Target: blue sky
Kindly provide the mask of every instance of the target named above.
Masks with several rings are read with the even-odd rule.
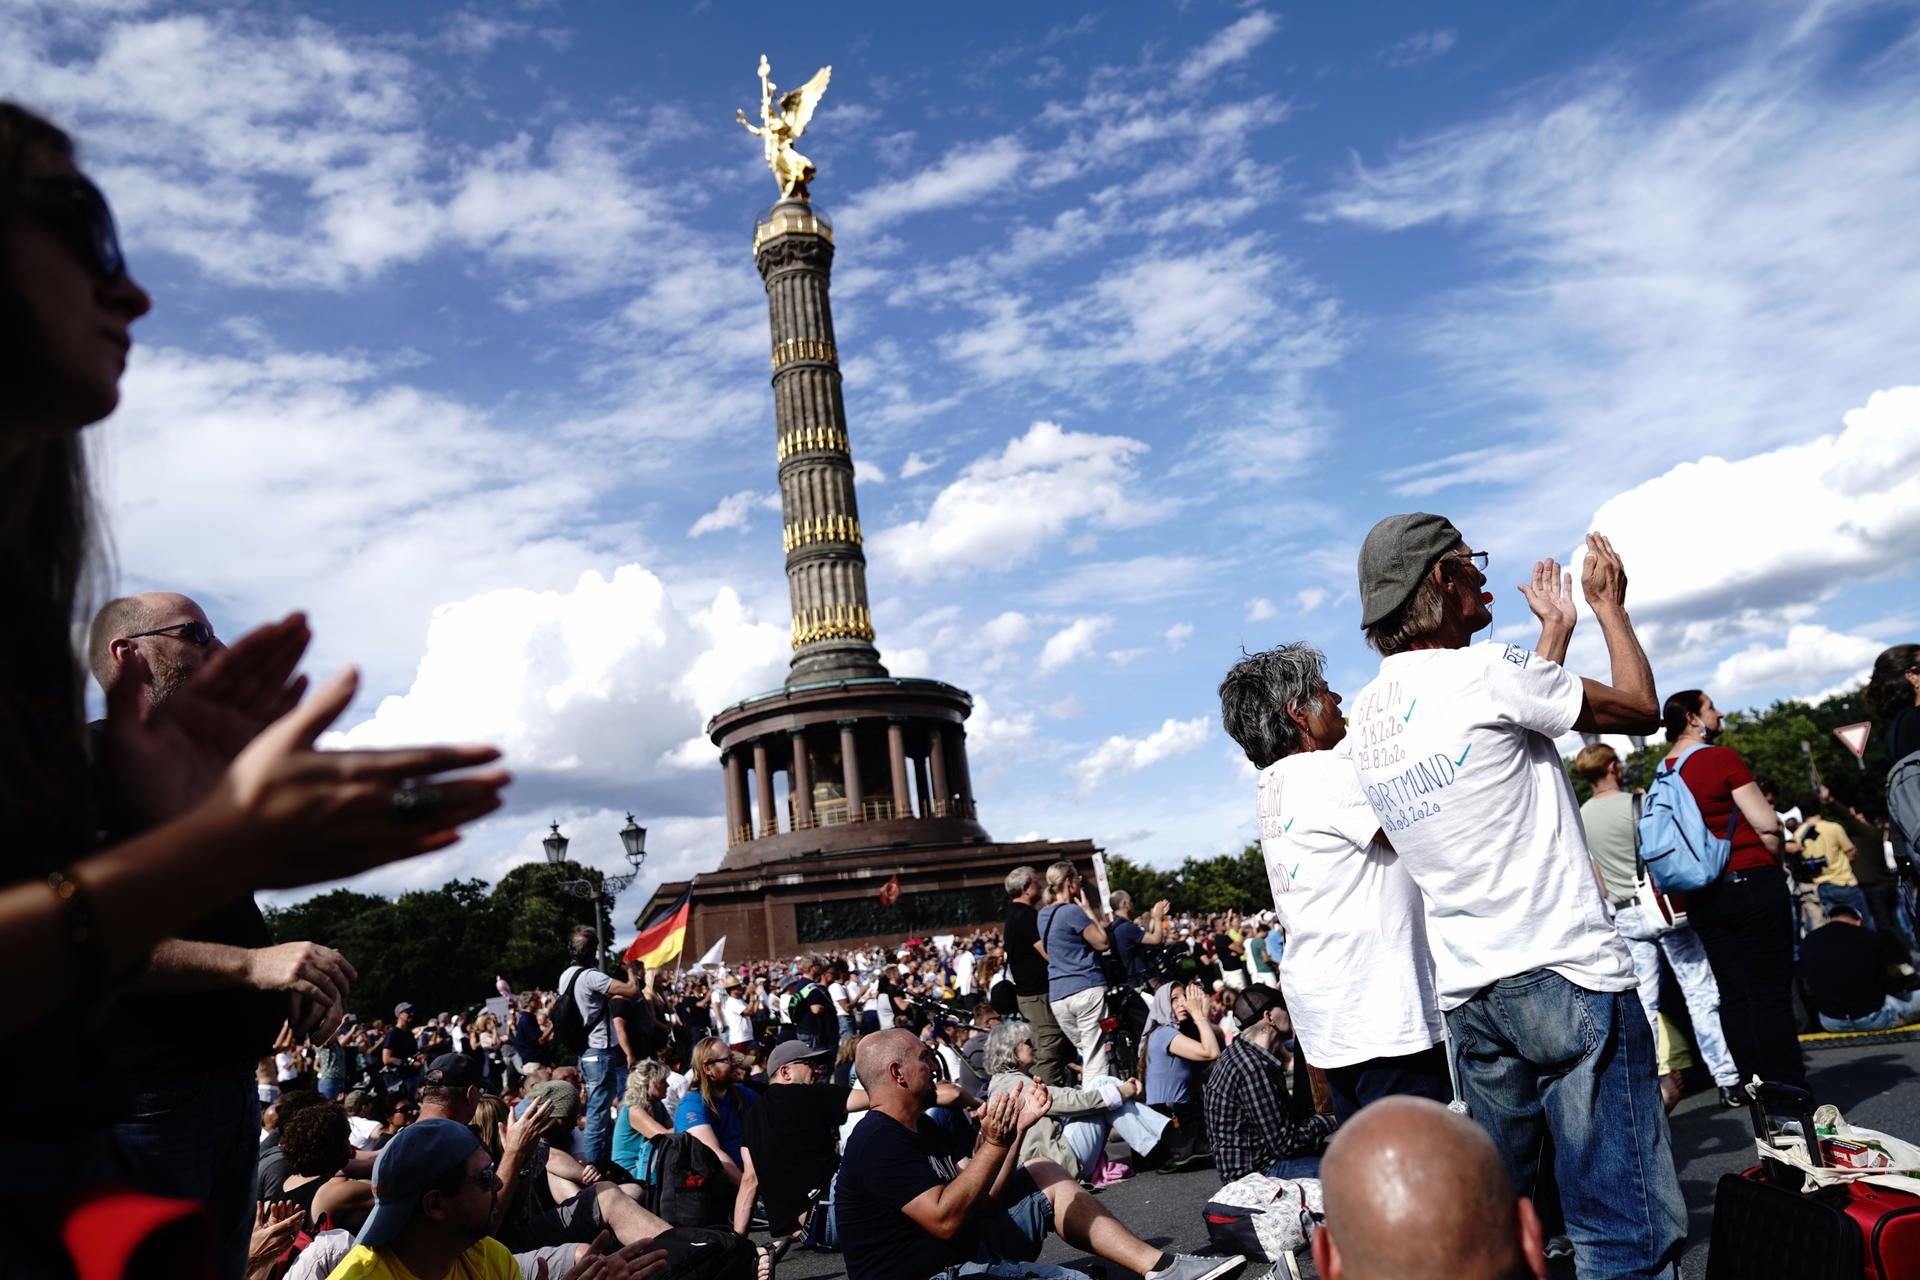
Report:
[[[312,611],[317,671],[355,661],[368,677],[347,741],[498,740],[521,775],[511,806],[451,852],[364,878],[377,891],[503,872],[558,818],[581,858],[617,870],[623,810],[650,826],[653,858],[618,913],[628,919],[653,883],[714,865],[721,851],[719,769],[700,727],[720,705],[779,683],[788,657],[764,301],[750,257],[751,222],[776,189],[732,111],[755,106],[760,53],[785,87],[832,63],[832,85],[804,143],[837,235],[835,307],[880,647],[892,670],[968,686],[982,819],[998,837],[1085,837],[1149,862],[1234,849],[1254,835],[1251,775],[1219,728],[1214,686],[1239,651],[1303,637],[1324,647],[1336,689],[1356,690],[1374,666],[1358,640],[1353,555],[1371,522],[1396,510],[1440,509],[1494,557],[1497,638],[1532,634],[1515,582],[1598,526],[1626,553],[1635,608],[1664,689],[1702,684],[1726,707],[1824,693],[1860,678],[1880,646],[1920,632],[1912,566],[1920,534],[1920,236],[1920,38],[1908,4],[1413,5],[828,6],[793,24],[733,4],[199,5],[137,0],[17,0],[0,11],[0,86],[70,127],[119,214],[135,272],[158,301],[139,328],[122,411],[94,433],[122,588],[187,590],[229,635],[296,606]],[[1604,676],[1604,652],[1583,626],[1570,665]]]

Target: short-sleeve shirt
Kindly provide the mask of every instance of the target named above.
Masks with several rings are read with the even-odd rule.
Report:
[[[588,1027],[587,1044],[589,1049],[608,1049],[615,1043],[609,1019],[606,1015],[608,993],[612,980],[609,975],[597,969],[574,966],[562,972],[558,988],[564,992],[576,971],[580,976],[574,982],[572,996],[579,1011],[582,1023]]]
[[[1884,934],[1859,925],[1831,922],[1809,933],[1800,945],[1800,968],[1817,1011],[1833,1018],[1860,1018],[1880,1010],[1889,992],[1887,966],[1904,961],[1899,945]]]
[[[1146,1101],[1151,1105],[1170,1105],[1192,1101],[1192,1078],[1195,1070],[1191,1061],[1173,1054],[1170,1047],[1174,1039],[1181,1033],[1177,1027],[1163,1025],[1155,1028],[1148,1037],[1147,1056]]]
[[[854,1127],[847,1141],[841,1172],[836,1185],[835,1218],[849,1280],[897,1280],[932,1276],[974,1255],[977,1229],[970,1219],[951,1240],[940,1241],[906,1216],[902,1208],[928,1190],[952,1182],[958,1174],[946,1140],[930,1119],[920,1116],[917,1129],[911,1130],[884,1112],[871,1112]]]
[[[1855,846],[1840,822],[1824,815],[1804,822],[1797,833],[1804,855],[1822,860],[1823,865],[1815,877],[1815,883],[1849,887],[1858,885],[1852,862]]]
[[[1114,952],[1128,978],[1136,982],[1145,982],[1144,964],[1145,958],[1143,949],[1144,929],[1132,920],[1116,918],[1111,922],[1110,935]]]
[[[1009,904],[1004,924],[1004,938],[1008,964],[1017,993],[1022,996],[1046,996],[1049,991],[1048,963],[1034,950],[1034,944],[1039,940],[1036,909],[1029,904],[1015,901]]]
[[[512,1255],[498,1240],[488,1237],[482,1239],[455,1258],[452,1266],[445,1274],[446,1280],[520,1280],[520,1270]],[[330,1275],[329,1280],[415,1280],[412,1273],[387,1250],[355,1245]]]
[[[1498,979],[1545,968],[1588,990],[1617,991],[1633,988],[1634,976],[1628,949],[1612,926],[1591,870],[1574,796],[1554,740],[1570,731],[1583,705],[1583,684],[1560,665],[1521,646],[1493,642],[1459,649],[1418,650],[1391,655],[1351,704],[1350,752],[1367,801],[1423,898],[1442,1011],[1455,1008]]]
[[[1077,904],[1051,904],[1037,913],[1046,951],[1048,976],[1047,994],[1050,1001],[1059,1001],[1090,988],[1105,985],[1096,952],[1086,940],[1083,931],[1093,922]]]
[[[1585,836],[1594,861],[1606,883],[1608,896],[1616,901],[1634,897],[1637,880],[1637,844],[1634,827],[1632,794],[1622,791],[1592,797],[1580,807],[1580,816]]]
[[[709,1108],[704,1097],[697,1088],[690,1088],[676,1105],[673,1125],[675,1132],[688,1132],[702,1124],[711,1126],[720,1146],[735,1162],[739,1163],[744,1134],[745,1118],[757,1099],[757,1094],[746,1085],[734,1084],[730,1090],[730,1098],[717,1108]]]
[[[771,1229],[782,1232],[792,1226],[806,1209],[808,1196],[827,1187],[838,1164],[838,1133],[846,1118],[850,1087],[828,1083],[770,1085],[747,1115],[743,1143],[752,1154]]]
[[[1389,845],[1376,839],[1381,824],[1362,791],[1343,743],[1337,748],[1287,756],[1260,772],[1256,808],[1262,848],[1277,913],[1289,940],[1278,971],[1294,1026],[1309,1061],[1322,1068],[1343,1067],[1375,1058],[1422,1053],[1440,1040],[1444,1029],[1437,1003],[1421,895]],[[1249,951],[1263,945],[1250,939]]]
[[[1724,835],[1732,824],[1732,834],[1728,866],[1733,872],[1779,866],[1778,861],[1767,849],[1731,796],[1735,790],[1754,781],[1753,774],[1737,752],[1725,747],[1705,746],[1690,752],[1681,769],[1681,777],[1693,796],[1707,830]]]

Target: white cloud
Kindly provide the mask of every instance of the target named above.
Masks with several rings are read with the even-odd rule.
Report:
[[[1181,622],[1169,627],[1163,634],[1164,643],[1170,651],[1179,652],[1195,632],[1195,627],[1189,623]]]
[[[899,474],[902,479],[911,479],[935,468],[938,464],[937,460],[924,459],[919,452],[912,452],[901,466]]]
[[[1443,28],[1416,33],[1394,44],[1382,52],[1381,59],[1387,66],[1398,69],[1411,68],[1441,57],[1451,50],[1456,41],[1456,31]]]
[[[1884,643],[1863,636],[1838,633],[1820,625],[1810,623],[1791,626],[1782,645],[1771,647],[1757,643],[1723,660],[1717,667],[1713,683],[1715,690],[1726,690],[1728,698],[1753,690],[1789,690],[1802,697],[1817,696],[1812,691],[1833,684],[1836,677],[1846,677],[1841,687],[1852,688],[1864,681]]]
[[[1003,612],[980,627],[980,638],[994,648],[1005,648],[1021,643],[1027,638],[1031,630],[1031,620],[1021,612],[1009,610]]]
[[[884,469],[878,464],[862,459],[856,459],[854,463],[856,482],[861,485],[880,485],[886,483],[888,476]]]
[[[1864,407],[1847,412],[1841,432],[1734,460],[1710,456],[1681,464],[1602,503],[1589,527],[1609,535],[1629,570],[1629,603],[1638,616],[1671,619],[1711,618],[1818,598],[1844,581],[1872,578],[1910,567],[1920,555],[1920,387],[1907,386],[1876,392]]]
[[[1324,587],[1315,586],[1302,589],[1296,593],[1295,600],[1298,607],[1303,613],[1310,613],[1320,608],[1329,598],[1330,592]]]
[[[1249,599],[1245,605],[1245,620],[1249,622],[1257,622],[1271,619],[1277,616],[1277,610],[1270,600],[1263,597]]]
[[[1106,615],[1079,618],[1050,636],[1043,646],[1038,663],[1038,671],[1043,674],[1053,672],[1069,665],[1091,653],[1098,638],[1112,626],[1112,619]]]
[[[970,764],[979,760],[1002,763],[1017,761],[1023,748],[1030,744],[1035,734],[1035,716],[1031,713],[1000,714],[985,697],[975,697],[973,712],[967,721],[967,741]]]
[[[1278,32],[1281,24],[1277,18],[1263,10],[1255,10],[1217,33],[1184,60],[1175,74],[1175,83],[1184,89],[1198,88],[1230,65],[1246,60],[1260,46]]]
[[[764,508],[765,496],[755,490],[743,490],[722,498],[715,508],[701,515],[688,530],[688,537],[699,537],[706,534],[730,529],[744,531],[749,527],[749,515],[757,507]]]
[[[1135,459],[1147,449],[1142,442],[1125,437],[1069,432],[1050,422],[1037,422],[999,454],[972,463],[934,499],[924,518],[870,534],[869,549],[892,570],[915,584],[989,569],[1006,570],[1030,559],[1082,521],[1110,529],[1144,523],[1159,513],[1131,491],[1137,476]]]
[[[952,149],[935,164],[908,177],[878,185],[858,194],[838,213],[835,224],[843,230],[871,236],[888,223],[906,217],[980,199],[1006,187],[1021,168],[1027,153],[1017,137],[1006,135],[978,143],[964,143]]]
[[[1205,743],[1211,732],[1211,718],[1202,716],[1184,721],[1167,718],[1160,728],[1145,737],[1111,736],[1095,750],[1074,764],[1070,771],[1077,777],[1079,794],[1083,797],[1104,781],[1115,776],[1136,773],[1166,759],[1193,751]]]

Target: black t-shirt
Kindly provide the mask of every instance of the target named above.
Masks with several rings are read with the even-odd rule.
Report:
[[[1895,762],[1916,751],[1920,751],[1920,706],[1904,708],[1892,718],[1888,730],[1889,762]]]
[[[634,1051],[642,1057],[650,1056],[659,1049],[657,1019],[652,1006],[644,997],[638,998],[613,997],[608,1004],[608,1016],[615,1022],[624,1023],[628,1039]],[[616,1031],[613,1043],[617,1047],[619,1042]]]
[[[1114,918],[1110,932],[1113,950],[1128,980],[1134,982],[1145,982],[1143,941],[1145,929],[1129,919]]]
[[[1809,934],[1801,943],[1801,967],[1817,1011],[1830,1017],[1847,1019],[1863,1017],[1880,1009],[1889,993],[1887,966],[1902,959],[1889,939],[1865,927],[1841,923],[1829,923]]]
[[[419,1053],[416,1037],[410,1029],[397,1027],[390,1029],[381,1043],[381,1049],[392,1052],[396,1061],[388,1068],[384,1054],[377,1055],[377,1060],[383,1068],[396,1069],[410,1067],[412,1058]]]
[[[811,1193],[826,1188],[838,1164],[838,1129],[847,1117],[848,1086],[820,1082],[812,1085],[784,1084],[769,1085],[746,1116],[743,1145],[751,1152],[772,1231],[782,1234],[796,1226]]]
[[[793,1023],[797,1032],[814,1038],[815,1043],[829,1046],[837,1044],[837,1017],[826,988],[818,983],[807,981],[796,989],[796,998],[793,1013]]]
[[[1048,992],[1048,965],[1035,949],[1039,939],[1036,907],[1016,901],[1009,904],[1003,931],[1008,964],[1016,990],[1020,996],[1046,996]]]
[[[1213,940],[1217,964],[1223,972],[1242,972],[1245,968],[1244,957],[1233,952],[1236,944],[1230,935],[1224,933],[1214,934]]]
[[[270,1051],[279,1028],[290,1012],[289,996],[283,992],[220,990],[178,994],[124,994],[116,1004],[114,1017],[123,1068],[133,1080],[147,1079],[160,1074],[211,1069],[244,1070]],[[255,949],[274,946],[274,937],[251,897],[221,909],[176,935],[184,939]]]
[[[970,1219],[951,1240],[943,1241],[926,1232],[902,1212],[903,1207],[929,1189],[953,1182],[958,1173],[946,1142],[931,1120],[921,1115],[914,1131],[882,1112],[871,1112],[855,1126],[848,1140],[836,1191],[835,1218],[849,1280],[900,1280],[904,1277],[930,1277],[973,1256],[977,1228]]]

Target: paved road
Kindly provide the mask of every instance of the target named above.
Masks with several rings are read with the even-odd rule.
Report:
[[[1809,1055],[1810,1081],[1819,1101],[1835,1103],[1853,1123],[1909,1137],[1920,1135],[1920,1041],[1815,1048]],[[1746,1113],[1721,1110],[1711,1091],[1684,1098],[1671,1118],[1683,1193],[1690,1211],[1689,1245],[1681,1266],[1684,1280],[1698,1280],[1705,1272],[1714,1189],[1721,1174],[1739,1171],[1755,1162],[1751,1124]],[[1166,1248],[1194,1250],[1206,1243],[1198,1211],[1218,1182],[1211,1170],[1169,1175],[1146,1174],[1099,1193],[1104,1204],[1146,1240]],[[783,1280],[801,1277],[843,1277],[845,1272],[838,1254],[791,1254],[778,1269]],[[1050,1241],[1042,1260],[1069,1266],[1083,1266],[1091,1260],[1057,1240]],[[1572,1278],[1571,1265],[1555,1265],[1554,1276]],[[1110,1268],[1108,1274],[1117,1280],[1124,1274]],[[1249,1267],[1248,1278],[1262,1273]]]

